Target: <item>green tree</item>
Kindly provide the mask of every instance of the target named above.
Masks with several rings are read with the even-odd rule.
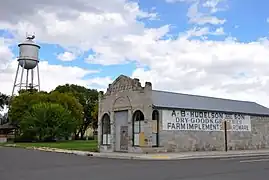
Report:
[[[95,131],[97,130],[98,126],[98,103],[99,102],[95,103],[94,110],[93,110],[91,115],[92,117],[92,126]]]
[[[21,92],[18,96],[14,96],[12,99],[11,104],[9,111],[9,120],[14,124],[19,125],[20,122],[24,114],[29,111],[32,106],[32,105],[36,104],[40,102],[47,102],[48,100],[48,94],[45,92],[32,92],[24,91],[26,92]]]
[[[77,120],[79,127],[82,123],[83,113],[83,108],[76,98],[70,95],[65,93],[55,92],[48,93],[44,92],[31,92],[25,91],[27,92],[23,92],[17,96],[14,97],[11,103],[11,105],[9,115],[11,122],[19,126],[20,126],[20,122],[24,116],[25,113],[30,111],[30,110],[34,104],[43,103],[54,103],[62,105],[65,108],[70,111],[72,116]]]
[[[1,110],[6,106],[4,105],[8,105],[9,100],[9,96],[6,95],[0,92],[0,110]]]
[[[62,106],[71,111],[72,116],[78,121],[81,126],[83,119],[83,107],[80,103],[72,94],[57,92],[58,91],[53,91],[48,94],[48,102],[61,104]]]
[[[42,103],[35,104],[31,107],[29,111],[24,114],[20,123],[21,133],[33,139],[37,138],[38,140],[45,141],[49,141],[68,137],[74,132],[77,127],[77,123],[76,119],[72,116],[72,112],[67,109],[59,104],[46,102]]]
[[[25,90],[27,89],[21,89],[19,92],[19,94],[27,92],[34,93],[38,92],[38,90],[34,88],[30,88],[30,89]]]
[[[57,91],[63,93],[67,93],[71,94],[77,98],[80,103],[83,107],[83,113],[84,111],[83,118],[83,122],[80,127],[78,133],[76,137],[78,138],[79,134],[82,139],[85,133],[85,132],[89,126],[93,125],[95,129],[94,121],[97,119],[95,111],[96,111],[96,105],[98,102],[98,91],[94,89],[88,89],[82,86],[80,86],[72,84],[65,84],[67,85],[63,85],[56,87],[54,91]],[[98,108],[97,110],[97,117],[98,115]]]
[[[0,114],[0,125],[7,123],[8,123],[8,116],[7,115],[9,114],[6,113],[2,114],[4,115]]]
[[[0,92],[0,111],[2,111],[5,107],[6,106],[9,104],[9,96],[6,95]],[[7,115],[6,113],[3,115],[0,114],[0,125],[4,124],[8,122]]]

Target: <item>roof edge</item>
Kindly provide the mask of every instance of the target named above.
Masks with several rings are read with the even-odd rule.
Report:
[[[249,101],[239,100],[232,99],[222,98],[209,96],[199,95],[191,94],[181,93],[168,91],[158,90],[152,90],[152,91],[164,93],[176,94],[180,95],[193,96],[207,98],[209,98],[223,100],[231,101],[242,102],[255,103],[259,105],[261,105],[253,101]]]
[[[252,113],[247,113],[236,111],[229,111],[213,110],[203,109],[193,108],[189,108],[173,107],[167,107],[159,106],[152,104],[153,108],[160,109],[167,109],[171,110],[169,109],[185,110],[189,110],[204,111],[210,112],[214,111],[224,113],[235,113],[247,115],[253,116],[264,117],[269,117],[269,111],[268,114]]]

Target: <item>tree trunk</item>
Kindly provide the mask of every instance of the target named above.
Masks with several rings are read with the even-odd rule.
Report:
[[[79,140],[79,132],[75,132],[74,136],[75,134],[75,140]]]
[[[81,138],[82,140],[84,138],[85,132],[83,128],[80,132]]]
[[[81,137],[82,139],[85,135],[86,131],[89,126],[89,124],[84,124],[84,125],[81,129],[80,134],[81,132]]]

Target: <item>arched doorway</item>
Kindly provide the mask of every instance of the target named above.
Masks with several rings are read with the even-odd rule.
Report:
[[[152,115],[152,146],[154,147],[158,147],[159,145],[159,114],[158,110],[153,110]]]
[[[140,146],[144,144],[144,132],[143,128],[144,124],[144,114],[139,110],[138,110],[134,112],[132,120],[133,137],[133,146]]]
[[[101,132],[102,136],[101,138],[102,140],[102,145],[110,145],[111,128],[110,121],[110,117],[107,113],[105,114],[104,114],[101,120],[101,125],[102,131],[101,130],[102,134]]]

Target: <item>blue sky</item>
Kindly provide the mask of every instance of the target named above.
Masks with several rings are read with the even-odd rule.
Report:
[[[269,74],[265,68],[269,63],[267,59],[269,55],[269,43],[268,39],[269,25],[267,21],[269,14],[267,10],[267,1],[258,0],[254,1],[224,0],[137,0],[133,1],[121,0],[102,0],[87,2],[75,0],[61,0],[53,2],[47,2],[39,0],[26,0],[33,5],[31,9],[27,9],[26,3],[19,3],[12,0],[0,7],[0,55],[5,58],[1,58],[1,82],[5,82],[0,90],[9,94],[16,69],[16,57],[18,53],[17,43],[22,41],[25,37],[26,32],[30,33],[34,32],[36,36],[36,41],[41,45],[40,56],[41,77],[43,90],[50,90],[59,84],[71,83],[78,84],[91,88],[105,90],[108,84],[121,74],[139,78],[142,82],[151,81],[155,89],[165,90],[188,93],[254,101],[269,105],[265,99],[269,96],[267,92],[269,85]],[[17,4],[19,8],[10,5],[11,1]]]

